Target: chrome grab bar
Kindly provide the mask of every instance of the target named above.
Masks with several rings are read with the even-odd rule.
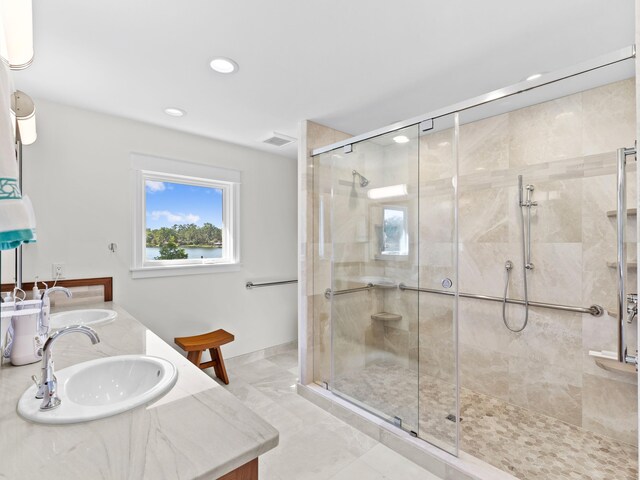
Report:
[[[599,305],[592,305],[589,307],[579,307],[530,301],[526,303],[531,307],[536,307],[552,309],[570,312],[582,313],[586,313],[596,317],[600,316],[604,313],[604,309]],[[455,292],[433,289],[413,287],[400,283],[397,287],[402,291],[412,291],[437,294],[451,296],[455,296]],[[503,297],[498,297],[465,293],[459,293],[458,297],[492,301],[501,303],[505,301]],[[505,303],[525,305],[524,300],[514,299],[507,298]]]
[[[625,336],[625,320],[627,312],[626,282],[627,268],[625,233],[627,217],[626,190],[626,157],[636,155],[636,147],[630,148],[621,148],[617,150],[617,266],[617,303],[618,339],[617,350],[618,362],[625,363],[638,364],[637,356],[628,355]]]
[[[268,282],[260,283],[255,283],[248,281],[245,285],[246,289],[260,288],[263,287],[271,286],[289,284],[296,283],[299,281],[297,280],[289,280],[285,281]]]
[[[337,296],[347,294],[364,291],[368,291],[376,287],[373,283],[368,283],[366,286],[340,290],[333,291],[329,288],[325,289],[324,295],[326,299],[330,299],[333,296]]]

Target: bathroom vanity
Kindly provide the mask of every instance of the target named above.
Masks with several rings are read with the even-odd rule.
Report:
[[[32,383],[31,376],[40,374],[40,363],[19,367],[3,365],[0,371],[0,477],[15,479],[37,478],[45,474],[48,479],[196,479],[252,480],[258,478],[257,467],[258,457],[278,445],[278,432],[202,371],[121,308],[109,302],[99,306],[113,309],[119,313],[115,321],[94,327],[101,341],[94,345],[83,335],[68,335],[57,343],[53,354],[57,371],[80,362],[117,355],[142,354],[164,358],[174,364],[178,371],[177,383],[167,394],[151,404],[110,417],[83,423],[63,425],[47,425],[28,422],[17,414],[16,405],[21,395]]]

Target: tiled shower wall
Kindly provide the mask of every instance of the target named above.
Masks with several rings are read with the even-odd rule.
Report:
[[[506,259],[514,261],[509,296],[523,298],[516,182],[519,174],[535,186],[532,228],[532,260],[536,267],[529,277],[529,300],[580,306],[599,304],[612,311],[615,300],[615,271],[606,264],[615,261],[615,218],[607,217],[606,212],[615,208],[615,149],[633,145],[635,138],[635,89],[631,79],[486,119],[465,124],[463,115],[459,135],[459,287],[462,292],[499,296],[503,294]],[[603,370],[588,355],[588,350],[615,350],[617,319],[531,308],[528,327],[521,333],[511,333],[503,326],[501,304],[460,298],[459,307],[459,350],[461,387],[483,393],[629,443],[636,443],[637,415],[636,375]],[[384,356],[412,369],[419,362],[419,373],[452,382],[455,377],[455,356],[451,299],[442,296],[385,290],[334,298],[337,313],[351,319],[345,351],[353,354],[344,366],[359,368]],[[442,278],[452,275],[452,196],[445,186],[451,175],[453,131],[443,130],[420,138],[419,264],[376,262],[353,246],[353,252],[341,252],[334,276],[358,279],[372,274],[439,289]],[[331,237],[328,194],[333,172],[323,171],[318,159],[308,159],[314,170],[312,191],[306,193],[313,210],[306,251],[313,264],[306,279],[313,352],[313,381],[327,381],[330,377],[330,303],[323,298],[324,289],[331,286]],[[356,219],[372,211],[363,200],[344,219],[346,227],[335,234],[347,241],[365,232]],[[337,141],[348,136],[309,122],[307,138],[313,143],[309,149]],[[401,324],[374,324],[369,317],[378,310],[404,315]],[[507,308],[508,321],[516,327],[523,321],[523,309],[520,305]],[[635,217],[629,217],[629,256],[635,257]],[[631,202],[635,204],[634,181],[629,182]],[[340,283],[339,288],[361,285],[356,281]],[[630,271],[629,285],[636,285],[635,271]]]
[[[301,337],[299,342],[302,348],[302,381],[307,383],[329,381],[330,377],[330,303],[324,298],[324,291],[331,286],[331,234],[328,208],[320,207],[321,203],[329,207],[330,171],[321,172],[319,158],[310,156],[310,152],[314,149],[349,138],[350,135],[310,121],[303,122],[301,159],[304,163],[299,168],[301,195],[300,203],[305,211],[305,221],[301,222],[300,275],[301,315],[306,321],[300,329]],[[320,232],[319,225],[324,226],[324,232]],[[321,214],[324,218],[320,221]]]
[[[605,213],[616,208],[615,149],[635,144],[635,99],[634,78],[468,124],[460,127],[459,261],[460,291],[501,297],[504,288],[505,260],[513,260],[510,296],[522,299],[522,269],[516,181],[518,173],[535,186],[531,234],[533,271],[529,276],[529,298],[536,301],[581,306],[597,304],[613,311],[616,293],[615,269],[606,265],[616,259],[616,220]],[[510,333],[502,323],[501,304],[461,299],[459,317],[461,387],[477,391],[628,443],[637,443],[637,375],[611,372],[599,367],[588,354],[589,350],[616,350],[616,319],[608,314],[602,317],[535,308],[530,309],[528,327],[521,333]],[[636,217],[629,217],[628,258],[636,258]],[[521,326],[524,316],[524,307],[514,306],[506,310],[511,326]],[[630,205],[635,205],[635,175],[629,175]],[[636,286],[636,269],[629,269],[629,286]],[[632,335],[628,342],[632,351],[636,338]],[[630,334],[636,330],[635,322],[628,330]]]

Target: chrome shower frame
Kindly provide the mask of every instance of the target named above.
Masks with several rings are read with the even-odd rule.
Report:
[[[629,307],[628,302],[633,300],[628,300],[626,291],[627,275],[626,229],[627,217],[627,204],[626,173],[627,157],[631,156],[636,157],[636,147],[630,148],[621,148],[617,150],[617,242],[617,323],[618,333],[617,352],[618,362],[632,364],[638,366],[638,354],[630,356],[627,352],[625,325]]]
[[[634,44],[629,46],[576,65],[542,75],[538,78],[530,81],[525,81],[478,96],[404,121],[397,122],[387,126],[325,146],[313,149],[310,156],[314,156],[340,148],[345,148],[345,153],[351,152],[351,145],[410,126],[419,124],[421,132],[427,131],[433,128],[433,120],[467,110],[544,86],[548,85],[592,71],[628,60],[636,57],[636,48]]]

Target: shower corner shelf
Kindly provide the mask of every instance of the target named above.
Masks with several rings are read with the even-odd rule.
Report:
[[[635,208],[629,208],[631,209],[627,209],[627,216],[636,216],[637,214],[637,209]],[[611,210],[606,212],[607,217],[611,217],[613,218],[617,217],[617,211],[615,210]]]
[[[636,263],[638,262],[627,262],[627,269],[637,269],[638,264]],[[617,268],[617,262],[607,262],[607,267],[612,268]]]
[[[614,308],[605,308],[604,311],[605,316],[611,317],[613,319],[617,319],[618,317],[618,315]]]
[[[402,316],[397,314],[390,313],[384,312],[380,312],[371,315],[371,319],[377,321],[391,321],[396,322],[402,320]]]
[[[589,356],[592,357],[597,365],[602,368],[609,371],[615,371],[634,374],[637,374],[636,366],[628,363],[622,363],[617,360],[617,355],[615,352],[607,351],[589,351]]]

